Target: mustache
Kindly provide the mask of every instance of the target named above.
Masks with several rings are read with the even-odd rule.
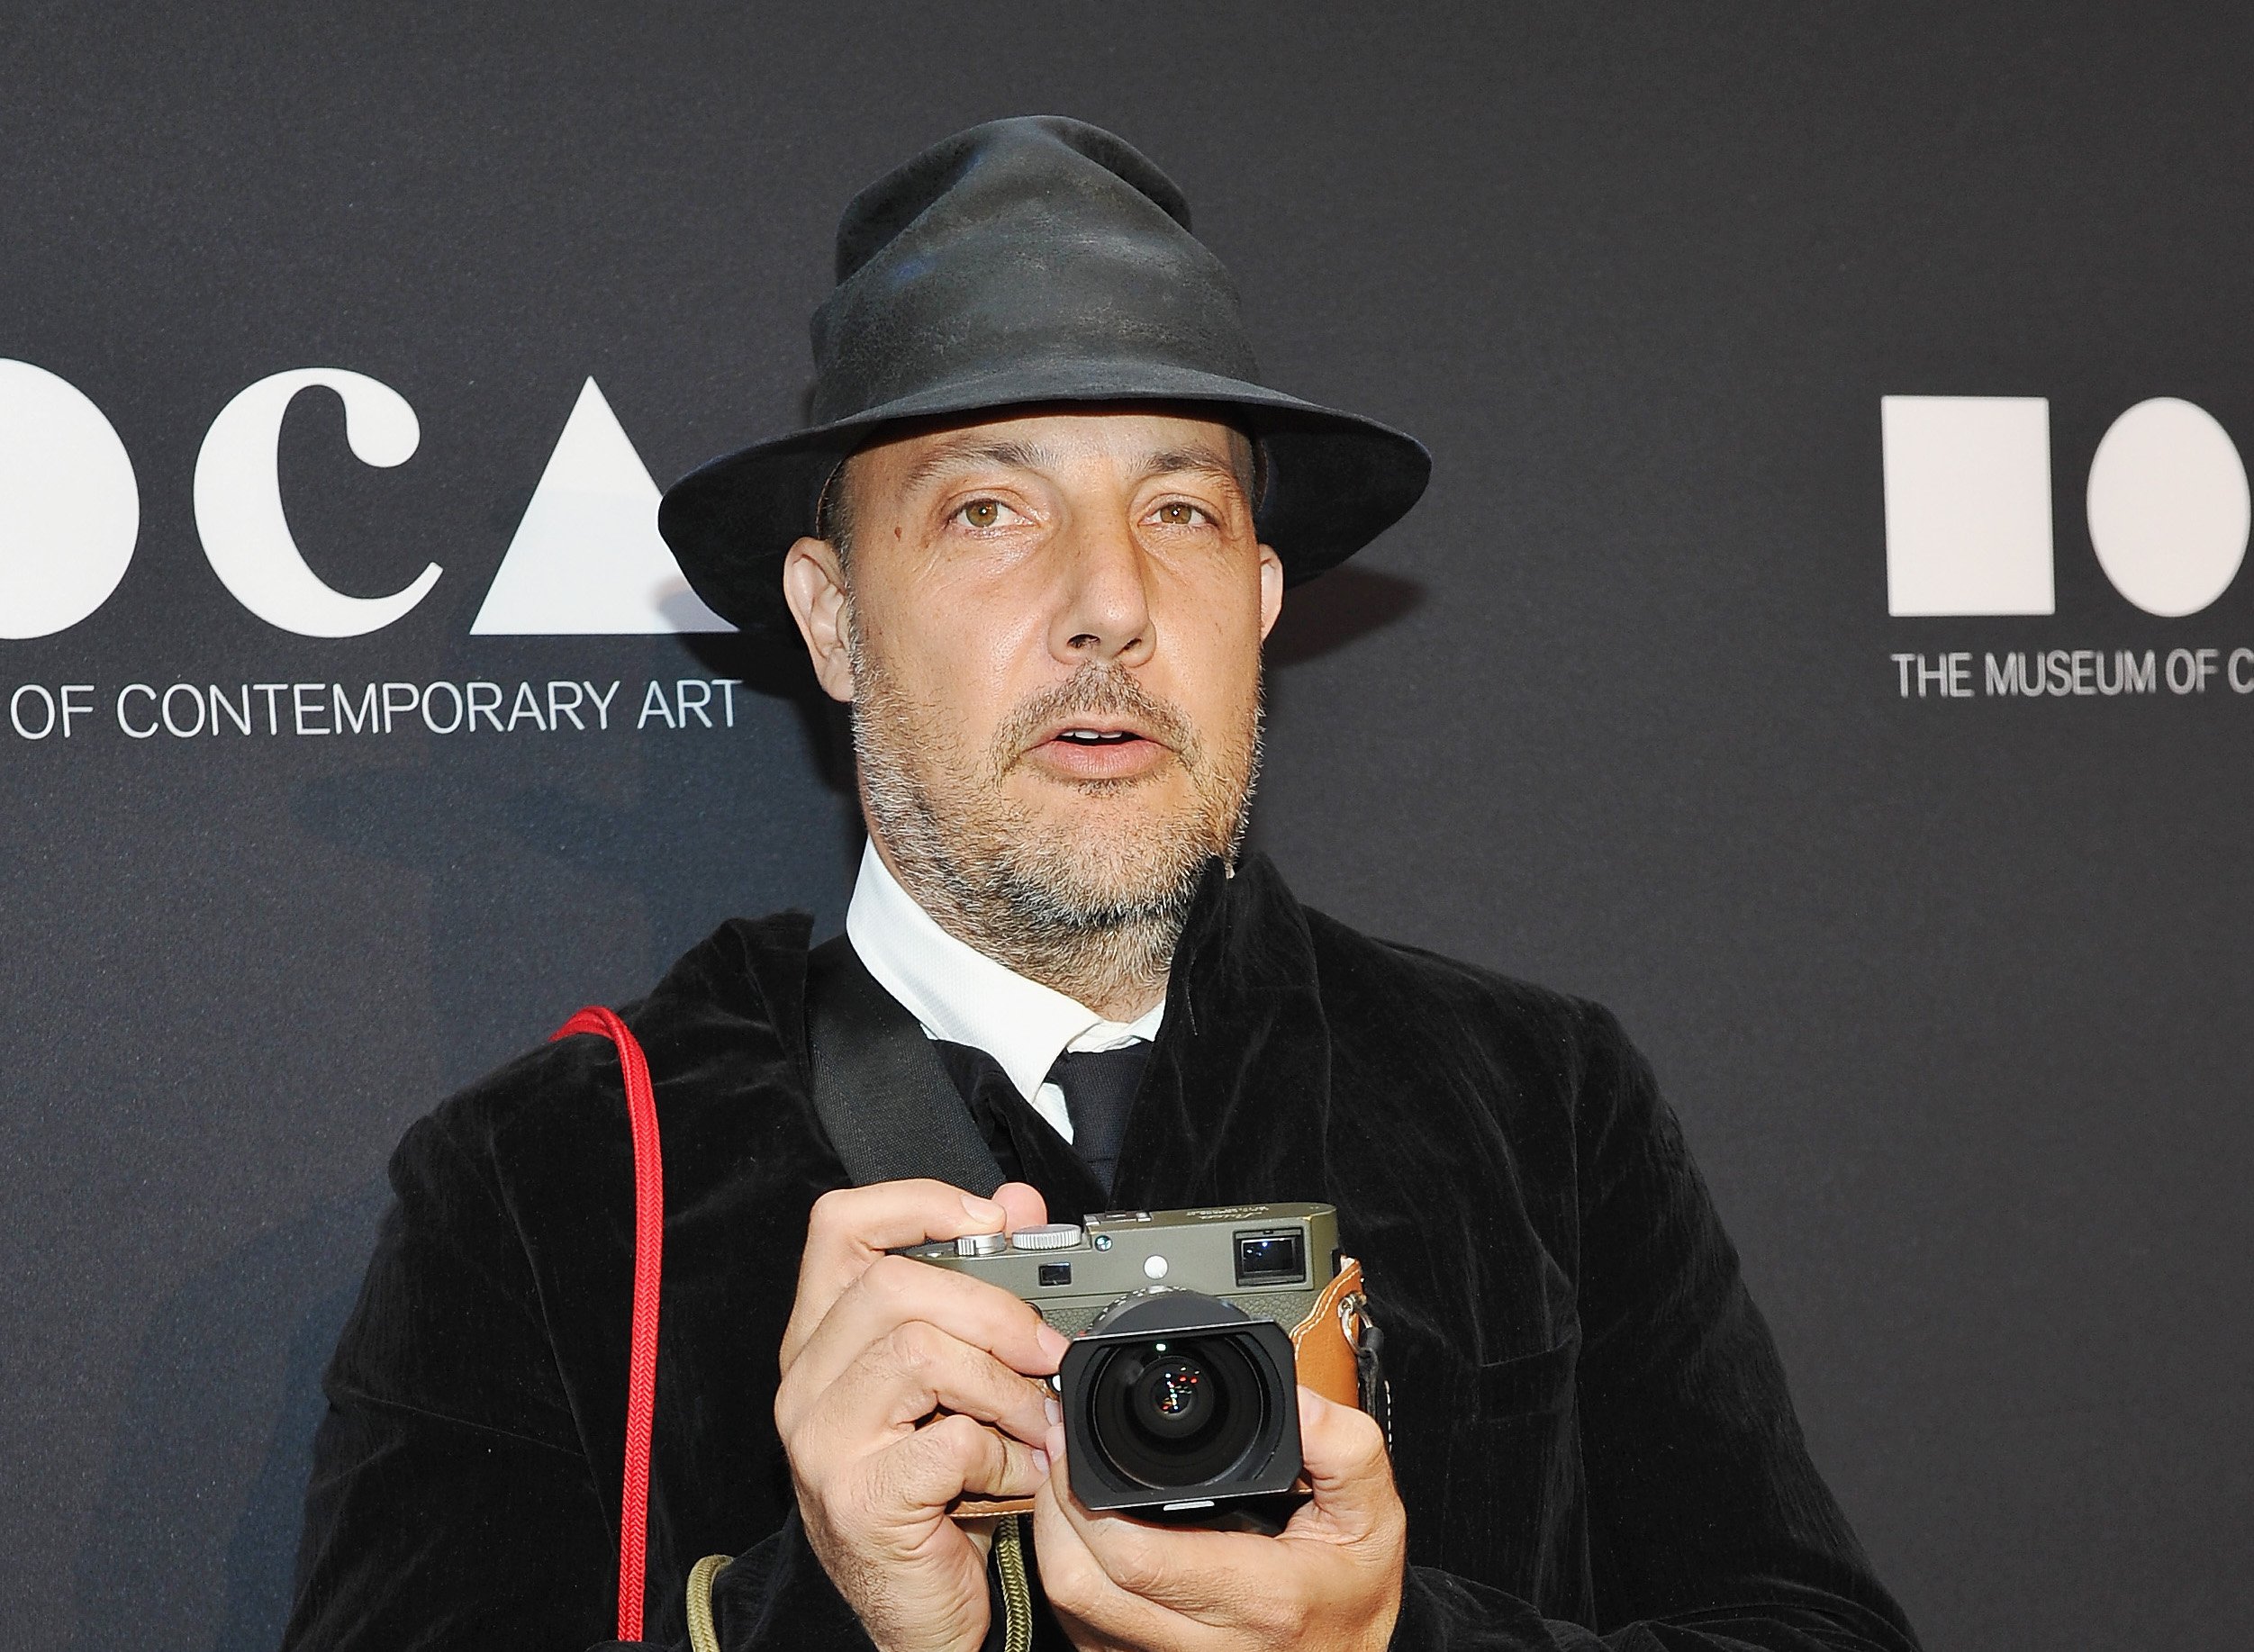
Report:
[[[1143,688],[1126,669],[1109,663],[1091,661],[1063,683],[1027,697],[1000,725],[992,747],[999,769],[1006,769],[1019,759],[1050,725],[1076,716],[1109,715],[1134,721],[1143,733],[1186,759],[1194,758],[1199,745],[1190,721],[1176,706]]]

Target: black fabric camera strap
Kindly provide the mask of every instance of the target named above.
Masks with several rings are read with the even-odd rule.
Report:
[[[811,949],[809,955],[808,1019],[813,1101],[821,1124],[855,1185],[925,1176],[987,1196],[1003,1181],[1002,1172],[936,1051],[913,1016],[876,981],[843,934]]]
[[[879,984],[842,934],[810,951],[807,998],[812,1097],[819,1117],[850,1179],[857,1186],[905,1178],[928,1177],[987,1196],[1005,1179],[938,1053],[912,1014]],[[986,1644],[1016,1651],[1032,1644],[1032,1608],[1027,1593],[1026,1548],[1018,1516],[1009,1515],[996,1529],[990,1579],[992,1628]]]

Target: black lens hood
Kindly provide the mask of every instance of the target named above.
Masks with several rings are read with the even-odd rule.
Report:
[[[1298,1418],[1296,1362],[1289,1333],[1275,1321],[1253,1317],[1229,1303],[1192,1290],[1155,1289],[1124,1297],[1073,1342],[1063,1359],[1059,1377],[1071,1489],[1085,1508],[1172,1521],[1207,1516],[1248,1499],[1272,1498],[1290,1491],[1302,1467]],[[1227,1341],[1245,1357],[1258,1383],[1263,1415],[1249,1449],[1235,1466],[1213,1478],[1159,1490],[1120,1469],[1102,1446],[1094,1420],[1093,1385],[1107,1358],[1122,1349],[1156,1340],[1194,1347],[1200,1342]]]

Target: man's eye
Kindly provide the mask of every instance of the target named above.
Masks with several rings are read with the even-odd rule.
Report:
[[[1164,525],[1182,527],[1193,526],[1207,514],[1198,507],[1184,501],[1170,501],[1160,506],[1154,514],[1158,521]]]
[[[997,500],[982,499],[971,501],[957,509],[955,518],[973,528],[989,528],[1000,525],[1008,515],[1014,515],[1007,505]]]

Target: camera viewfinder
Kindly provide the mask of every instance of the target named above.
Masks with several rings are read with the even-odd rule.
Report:
[[[1235,1235],[1235,1281],[1239,1287],[1305,1283],[1308,1273],[1302,1231],[1296,1229],[1241,1231]]]

